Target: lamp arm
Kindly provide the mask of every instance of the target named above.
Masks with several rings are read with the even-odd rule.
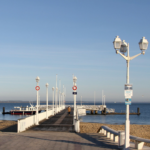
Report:
[[[130,60],[131,60],[142,54],[143,53],[140,53],[131,57],[130,56]]]
[[[116,52],[118,55],[118,53],[126,60],[128,60],[128,57],[127,57],[121,53],[117,50]]]

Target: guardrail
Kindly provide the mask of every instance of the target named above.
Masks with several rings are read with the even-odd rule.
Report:
[[[22,119],[18,119],[18,123],[16,124],[18,124],[17,129],[18,134],[20,132],[22,132],[26,130],[30,127],[36,124],[36,114]],[[58,108],[56,112],[56,109],[52,110],[54,109],[48,110],[48,116],[48,117],[55,114],[64,109],[64,106],[63,106],[59,108]],[[39,113],[38,116],[38,121],[42,121],[42,120],[46,119],[46,112],[47,114],[46,110],[45,112]]]
[[[125,132],[123,131],[118,131],[118,132],[106,126],[101,126],[99,133],[102,133],[108,137],[106,138],[109,138],[115,142],[118,142],[118,145],[119,147],[124,146],[125,140]],[[144,141],[146,143],[150,143],[150,140],[148,139],[146,139],[134,136],[131,135],[130,138],[131,139],[135,140],[135,148],[139,150],[143,148],[144,145]]]

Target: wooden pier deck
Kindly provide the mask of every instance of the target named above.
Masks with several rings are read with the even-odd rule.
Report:
[[[40,124],[29,129],[31,132],[31,130],[34,131],[54,131],[69,132],[74,132],[73,117],[73,107],[71,110],[70,116],[68,113],[67,108],[63,110],[57,114],[53,116],[49,117],[50,118],[39,123]]]

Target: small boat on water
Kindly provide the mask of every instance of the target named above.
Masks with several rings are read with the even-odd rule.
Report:
[[[36,114],[36,107],[34,107],[30,102],[30,107],[27,106],[25,107],[20,106],[22,107],[14,107],[14,110],[11,110],[10,113],[12,115],[32,115]],[[41,112],[40,110],[39,112]]]

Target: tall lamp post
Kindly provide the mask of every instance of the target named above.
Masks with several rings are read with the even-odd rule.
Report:
[[[55,88],[54,87],[52,88],[53,94],[53,111],[55,115],[54,108],[54,92]]]
[[[58,93],[57,80],[57,73],[56,75],[56,82],[55,95],[55,110],[57,114],[57,99]]]
[[[63,87],[63,91],[62,96],[63,106],[63,110],[64,108],[64,84]]]
[[[63,108],[62,96],[62,92],[61,95],[61,108]]]
[[[77,77],[75,76],[73,76],[73,86],[74,84],[73,88],[74,102],[74,117],[73,122],[76,118],[76,93],[77,95],[76,89],[77,89],[76,85]]]
[[[38,90],[40,89],[38,85],[39,80],[41,79],[37,76],[36,79],[37,84],[36,88],[37,92],[37,102],[36,115],[36,125],[40,124],[38,122],[38,97],[39,99]]]
[[[114,50],[115,49],[117,54],[119,54],[126,60],[127,64],[127,72],[126,79],[126,83],[125,87],[127,85],[132,88],[130,84],[129,86],[129,64],[130,60],[131,60],[142,54],[144,55],[145,54],[145,50],[146,50],[148,46],[148,43],[147,38],[146,40],[144,36],[141,40],[140,39],[139,46],[141,51],[142,52],[134,56],[130,57],[129,54],[129,42],[128,44],[123,40],[122,42],[121,39],[120,40],[119,36],[116,36],[115,40],[113,42],[114,46]],[[126,115],[125,130],[125,149],[128,149],[130,145],[129,142],[130,142],[129,139],[130,122],[129,119],[129,104],[131,103],[126,103],[129,101],[129,97],[126,97],[125,95],[126,100],[125,98],[126,110]],[[127,52],[127,56],[125,56],[126,50]],[[120,53],[119,51],[120,49]],[[132,97],[132,94],[131,95]],[[131,102],[131,99],[130,100]]]
[[[48,119],[48,88],[49,84],[47,82],[45,86],[46,86],[46,105],[47,103],[46,110],[46,119]]]
[[[61,80],[59,80],[59,110],[60,112],[60,107],[61,107],[60,103],[61,95]]]

